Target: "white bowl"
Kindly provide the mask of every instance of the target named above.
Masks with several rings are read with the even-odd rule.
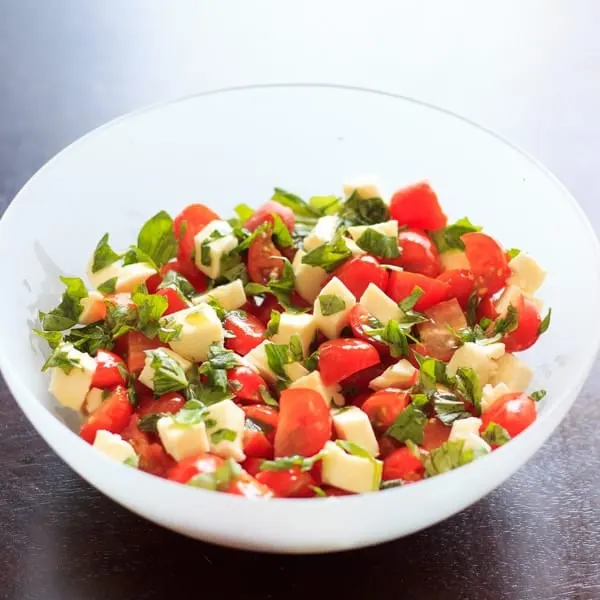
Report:
[[[532,159],[497,137],[456,116],[412,100],[369,91],[328,86],[291,86],[245,88],[206,94],[138,112],[97,129],[60,153],[29,181],[0,220],[0,267],[3,291],[0,300],[0,368],[19,405],[42,436],[74,470],[109,497],[150,520],[192,537],[233,547],[280,552],[325,552],[366,546],[415,532],[460,511],[499,485],[529,459],[561,421],[578,394],[593,363],[600,341],[600,321],[594,318],[600,303],[600,255],[597,240],[585,216],[564,187]],[[190,202],[205,202],[226,216],[237,202],[257,204],[268,198],[274,185],[284,187],[301,195],[339,193],[342,181],[368,172],[377,174],[389,191],[413,180],[429,178],[452,219],[467,215],[510,247],[519,247],[533,254],[550,273],[540,295],[554,309],[551,329],[525,358],[536,368],[535,387],[549,390],[534,425],[505,447],[461,469],[409,486],[369,495],[329,499],[254,501],[177,485],[114,463],[94,450],[64,425],[72,422],[47,393],[47,377],[40,372],[43,344],[30,334],[38,311],[55,305],[61,291],[58,274],[82,275],[93,247],[104,232],[109,231],[117,248],[132,242],[142,221],[164,207],[173,214]]]

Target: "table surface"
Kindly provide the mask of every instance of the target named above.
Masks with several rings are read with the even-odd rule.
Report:
[[[204,90],[242,84],[292,81],[345,83],[395,91],[441,105],[497,130],[545,162],[579,199],[596,229],[600,227],[598,160],[600,153],[600,37],[597,32],[600,8],[597,0],[506,0],[501,3],[456,0],[452,2],[345,1],[286,3],[216,1],[167,3],[144,0],[92,2],[77,0],[3,0],[0,4],[0,214],[28,178],[57,151],[87,131],[113,117],[146,104]],[[189,540],[138,518],[92,489],[55,456],[24,418],[0,379],[0,566],[1,599],[162,599],[180,591],[218,591],[234,598],[320,597],[335,591],[343,598],[386,597],[425,599],[600,599],[600,451],[597,444],[600,374],[596,369],[564,423],[530,462],[497,490],[457,516],[415,535],[374,548],[329,556],[283,557],[233,551]]]

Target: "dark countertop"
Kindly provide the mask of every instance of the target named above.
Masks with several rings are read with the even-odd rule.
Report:
[[[507,1],[499,5],[459,1],[428,9],[411,2],[344,2],[265,5],[261,2],[229,3],[89,2],[81,0],[4,0],[0,5],[0,213],[27,179],[52,155],[84,132],[115,116],[143,105],[192,92],[234,84],[283,81],[324,81],[358,84],[411,94],[458,111],[510,137],[544,161],[574,192],[597,229],[600,225],[598,158],[600,154],[600,40],[596,28],[600,6],[595,0]],[[27,422],[0,379],[0,599],[154,599],[213,592],[232,598],[303,598],[336,595],[343,598],[472,599],[600,599],[600,452],[598,445],[600,374],[596,369],[561,427],[523,469],[483,500],[449,520],[410,537],[370,549],[326,556],[280,557],[233,551],[189,540],[140,519],[98,493],[59,460]],[[335,44],[327,41],[334,30]]]

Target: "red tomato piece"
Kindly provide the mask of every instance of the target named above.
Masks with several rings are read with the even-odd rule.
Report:
[[[397,443],[396,440],[388,436],[382,436],[378,441],[379,443],[380,459],[383,459],[388,456],[398,448],[399,441]]]
[[[230,494],[242,496],[249,499],[262,498],[272,498],[274,494],[268,487],[262,484],[248,474],[246,474],[233,480],[225,491]]]
[[[224,460],[217,456],[206,453],[200,453],[186,458],[180,461],[172,468],[168,474],[168,480],[186,484],[193,477],[198,474],[214,473],[220,467],[224,464]]]
[[[184,262],[178,259],[176,259],[162,266],[159,274],[162,280],[169,271],[174,271],[185,277],[199,294],[207,290],[207,276],[198,269],[191,259]],[[155,293],[148,287],[149,293]]]
[[[162,413],[175,414],[181,409],[182,409],[186,401],[182,395],[176,392],[171,392],[156,398],[149,396],[144,398],[140,401],[136,411],[137,414],[141,416],[157,413]]]
[[[278,471],[261,471],[256,476],[257,481],[269,487],[274,493],[276,497],[289,497],[304,498],[313,496],[314,492],[311,488],[316,486],[316,483],[309,472],[301,471],[300,467],[295,466],[288,470]]]
[[[266,459],[273,458],[273,446],[264,432],[246,429],[244,430],[243,447],[245,455],[250,458],[254,458],[258,457]]]
[[[482,297],[479,303],[477,311],[477,318],[478,322],[485,318],[492,320],[495,320],[499,315],[494,302],[491,296],[487,295]]]
[[[347,261],[335,269],[329,279],[337,276],[358,300],[371,282],[383,291],[387,288],[389,277],[388,269],[384,268],[377,259],[369,255],[364,255]]]
[[[288,230],[292,232],[295,226],[295,217],[293,211],[289,208],[271,200],[269,200],[258,208],[250,218],[244,223],[244,227],[250,231],[254,231],[257,227],[266,222],[274,223],[273,215],[278,215],[281,219]]]
[[[166,298],[168,303],[167,308],[163,314],[166,315],[174,313],[185,309],[190,307],[190,303],[186,299],[182,298],[176,290],[170,287],[166,287],[156,291],[157,295],[160,295]]]
[[[331,415],[327,406],[320,394],[310,389],[297,388],[282,390],[280,398],[280,408],[279,419],[275,437],[275,457],[281,457],[295,455],[310,457],[317,453],[331,437],[332,429]]]
[[[380,363],[379,354],[373,345],[363,340],[341,338],[324,342],[319,348],[319,368],[324,384],[327,386],[337,383],[362,370]]]
[[[516,352],[523,351],[534,345],[539,336],[539,330],[542,320],[537,306],[523,295],[520,295],[513,305],[517,312],[518,324],[516,329],[504,336],[502,341],[505,345],[506,352]]]
[[[139,374],[144,367],[146,356],[144,351],[167,346],[160,342],[158,338],[151,340],[139,331],[131,331],[126,334],[126,346],[127,366],[129,371],[133,373]]]
[[[258,424],[270,430],[267,437],[271,443],[274,443],[275,437],[275,432],[277,428],[279,419],[279,413],[276,408],[264,405],[254,404],[256,405],[241,406],[246,416]]]
[[[453,331],[457,332],[467,327],[467,322],[462,309],[457,300],[453,299],[442,302],[424,311],[429,321],[418,325],[417,329],[422,343],[427,350],[427,355],[436,358],[445,362],[449,361],[460,343]]]
[[[480,431],[483,432],[490,423],[493,422],[502,427],[507,431],[512,438],[519,434],[535,421],[537,415],[535,402],[524,393],[511,393],[500,397],[483,413]]]
[[[386,367],[384,364],[379,364],[359,371],[339,382],[343,389],[344,396],[348,399],[358,395],[352,403],[360,402],[360,397],[364,395],[364,390],[369,390],[365,393],[369,394],[372,393],[368,388],[369,382],[380,375],[385,371]],[[360,408],[360,404],[357,404]]]
[[[473,274],[470,270],[464,269],[452,269],[444,272],[436,278],[439,280],[447,283],[449,287],[447,299],[456,298],[463,309],[467,308],[468,301],[475,288],[475,279]]]
[[[355,337],[370,343],[375,347],[381,356],[387,356],[390,352],[389,346],[382,342],[375,340],[364,331],[369,328],[369,321],[370,315],[366,309],[360,304],[356,304],[351,310],[349,314],[349,323]]]
[[[481,296],[493,294],[504,287],[511,272],[506,259],[506,254],[499,244],[492,238],[484,233],[475,232],[464,234],[461,238],[465,245],[465,252],[475,279],[475,285]]]
[[[266,284],[270,281],[280,279],[283,271],[284,262],[281,260],[282,254],[276,247],[272,240],[272,230],[268,229],[256,237],[248,249],[247,267],[250,279],[254,282],[262,284]]]
[[[425,426],[423,441],[421,446],[425,451],[430,451],[439,447],[447,441],[449,437],[451,429],[450,427],[445,425],[437,419],[434,418],[429,420]]]
[[[81,427],[80,432],[81,437],[91,444],[93,444],[98,430],[104,430],[118,434],[126,427],[133,413],[133,408],[129,400],[127,389],[122,386],[117,386],[101,405],[86,421]]]
[[[250,475],[254,477],[260,472],[260,467],[264,459],[262,458],[253,457],[251,458],[247,458],[241,465],[244,470]]]
[[[175,235],[179,243],[177,258],[184,263],[191,261],[195,248],[194,237],[207,225],[220,217],[209,208],[202,204],[192,204],[183,209],[175,218],[173,224]]]
[[[373,426],[376,431],[383,432],[389,428],[398,416],[408,405],[410,401],[409,395],[405,392],[396,389],[388,388],[374,393],[364,402],[361,408],[368,416]]]
[[[126,385],[126,380],[119,368],[126,370],[125,363],[120,357],[113,353],[106,350],[100,349],[97,353],[95,358],[96,362],[96,369],[93,376],[91,386],[99,388],[106,388],[121,385]]]
[[[271,312],[274,310],[278,312],[284,312],[285,308],[280,304],[275,296],[268,294],[270,295],[266,295],[260,306],[256,306],[248,312],[250,312],[255,316],[266,326],[271,316]],[[302,298],[301,298],[297,292],[293,291],[291,297],[291,301],[293,305],[299,308],[306,308],[313,306],[307,302]]]
[[[231,312],[224,321],[224,328],[236,337],[225,339],[225,346],[226,348],[244,356],[261,343],[265,338],[265,333],[266,329],[259,319],[251,314],[247,313],[243,315],[237,312]]]
[[[419,299],[415,305],[415,310],[422,311],[444,300],[448,294],[449,286],[446,282],[435,279],[416,273],[410,273],[406,271],[392,271],[388,288],[387,293],[394,301],[399,302],[407,297],[417,286],[422,289],[424,293]]]
[[[390,204],[390,218],[397,220],[400,225],[406,225],[412,228],[424,230],[436,230],[445,227],[447,223],[447,218],[441,208],[436,194],[428,182],[423,181],[398,190],[392,197]]]
[[[260,391],[263,387],[268,390],[268,388],[264,380],[259,374],[249,367],[244,365],[240,365],[227,370],[227,377],[236,397],[236,401],[243,403],[263,403]]]
[[[384,459],[382,477],[383,481],[398,479],[406,481],[417,481],[423,479],[424,473],[424,467],[421,461],[413,455],[408,447],[402,447],[395,450]]]
[[[407,229],[399,233],[398,238],[399,244],[402,249],[400,256],[394,259],[387,259],[385,262],[404,268],[406,271],[423,274],[428,277],[437,277],[442,270],[439,254],[436,246],[423,230]]]

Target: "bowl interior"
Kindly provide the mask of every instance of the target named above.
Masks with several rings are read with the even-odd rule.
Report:
[[[87,469],[113,474],[125,471],[94,456],[55,420],[55,416],[72,428],[78,422],[57,406],[47,392],[47,377],[40,373],[44,344],[31,334],[38,310],[54,307],[62,290],[59,274],[82,275],[91,252],[103,233],[110,232],[113,245],[121,248],[134,241],[140,224],[161,208],[174,213],[191,202],[204,202],[226,217],[239,201],[254,205],[268,199],[274,185],[304,196],[339,193],[344,180],[375,173],[386,192],[423,177],[430,180],[452,220],[466,215],[509,247],[518,247],[532,254],[548,271],[547,280],[539,294],[553,310],[552,326],[540,344],[523,356],[536,370],[534,386],[548,389],[529,447],[538,446],[557,424],[584,381],[598,347],[600,324],[592,318],[600,298],[600,275],[597,241],[583,214],[566,190],[550,175],[522,153],[480,128],[445,112],[409,100],[378,93],[326,86],[271,86],[209,94],[142,111],[104,126],[66,149],[38,172],[19,194],[0,222],[0,257],[5,293],[0,296],[0,366],[18,401],[40,432],[67,461],[110,495],[142,513],[132,494],[126,497]],[[393,497],[395,503],[450,480],[454,473],[418,486],[363,498],[361,502],[386,502],[373,496]],[[511,444],[489,460],[509,460],[504,478],[534,451],[510,451]],[[399,523],[378,537],[385,540],[445,517],[434,511],[423,523]],[[135,473],[172,495],[185,491]],[[359,529],[347,546],[369,543],[369,534]],[[501,468],[496,479],[481,485],[480,496],[502,480]],[[165,524],[188,532],[184,522]],[[87,461],[79,463],[72,453],[84,453]],[[298,503],[289,503],[283,511],[297,510]],[[165,522],[156,511],[149,518]]]

